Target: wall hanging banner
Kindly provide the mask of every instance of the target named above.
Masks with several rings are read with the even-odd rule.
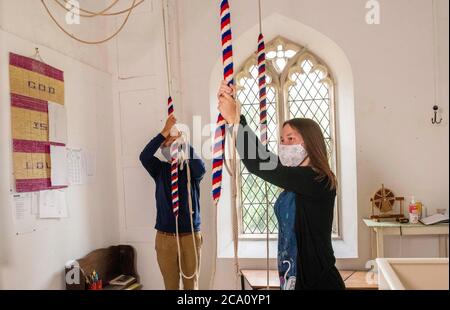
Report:
[[[28,192],[51,189],[61,187],[52,187],[51,178],[50,144],[54,144],[49,140],[49,101],[64,106],[64,75],[62,71],[34,59],[10,53],[10,63],[9,67],[10,77],[11,107],[11,119],[12,129],[14,173],[17,192]]]

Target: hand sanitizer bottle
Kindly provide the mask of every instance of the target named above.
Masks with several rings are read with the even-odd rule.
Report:
[[[417,224],[419,220],[419,212],[414,196],[412,196],[410,205],[409,206],[409,222],[412,224]]]

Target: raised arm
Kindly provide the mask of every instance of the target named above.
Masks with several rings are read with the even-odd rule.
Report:
[[[285,167],[280,162],[278,156],[267,150],[247,124],[245,117],[241,115],[240,120],[237,142],[237,149],[242,161],[249,172],[272,184],[289,191],[292,191],[305,196],[315,196],[320,195],[324,192],[325,188],[324,184],[316,180],[317,175],[311,167]]]
[[[311,167],[286,167],[281,164],[277,156],[266,149],[260,142],[254,133],[247,124],[245,117],[239,115],[237,111],[237,106],[234,98],[236,93],[235,87],[228,86],[226,82],[222,82],[218,93],[219,105],[219,110],[228,124],[239,126],[237,142],[237,150],[244,164],[249,172],[283,189],[307,196],[315,196],[320,195],[326,191],[326,187],[323,183],[316,180],[317,175]]]
[[[161,170],[162,162],[154,155],[157,151],[162,145],[166,138],[161,134],[159,134],[151,140],[140,154],[140,161],[144,167],[153,178],[156,178],[159,174]]]
[[[149,142],[142,152],[140,156],[140,160],[142,164],[152,177],[155,178],[159,175],[162,166],[162,162],[158,158],[154,156],[157,151],[167,139],[170,139],[169,135],[172,128],[176,123],[176,119],[173,115],[167,119],[164,127],[160,134],[159,134]]]

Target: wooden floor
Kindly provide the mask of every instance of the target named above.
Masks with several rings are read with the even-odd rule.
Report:
[[[346,287],[346,289],[351,290],[378,290],[378,286],[377,275],[373,273],[370,273],[366,271],[340,271],[341,275],[344,280]]]
[[[347,290],[377,290],[378,288],[376,274],[370,273],[366,271],[345,271],[341,270],[340,273],[345,283]],[[242,283],[246,288],[250,288],[255,290],[267,288],[267,270],[242,270]],[[279,283],[278,272],[275,270],[270,270],[269,275],[269,289],[279,289]]]

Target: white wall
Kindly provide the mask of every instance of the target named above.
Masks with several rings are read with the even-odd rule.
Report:
[[[8,83],[1,83],[0,94],[0,206],[0,288],[59,288],[63,286],[62,271],[65,260],[82,256],[92,249],[118,242],[132,244],[138,250],[138,269],[145,289],[162,289],[163,285],[154,250],[154,185],[138,162],[139,152],[148,140],[159,131],[165,117],[166,81],[162,34],[161,0],[150,0],[137,10],[119,38],[106,46],[91,47],[80,45],[63,36],[46,15],[38,1],[16,0],[0,0],[0,80],[8,81],[7,52],[12,51],[31,56],[35,46],[40,46],[43,59],[65,71],[70,145],[96,150],[99,164],[96,177],[89,186],[70,188],[71,219],[41,222],[38,233],[16,237],[13,233],[9,203],[11,179],[9,102]],[[365,0],[264,0],[264,17],[269,20],[273,13],[312,28],[334,41],[345,52],[353,72],[354,85],[358,194],[357,206],[359,219],[369,215],[369,198],[384,183],[400,195],[407,197],[413,194],[431,210],[448,206],[448,0],[438,0],[439,105],[443,108],[444,123],[436,127],[430,124],[433,102],[433,54],[431,0],[381,0],[381,25],[370,26],[365,23]],[[210,81],[216,65],[220,58],[218,2],[199,0],[171,0],[170,48],[173,70],[173,87],[177,117],[189,125],[193,116],[200,116],[204,126],[211,121]],[[202,257],[201,288],[208,288],[212,270],[215,241],[213,210],[210,195],[210,168],[202,184],[202,228],[205,238]],[[237,40],[257,24],[256,0],[231,0],[234,36]],[[438,243],[433,237],[404,238],[401,247],[403,256],[436,256]],[[370,238],[368,229],[358,220],[358,259],[338,260],[338,266],[345,268],[363,268],[370,255]],[[235,288],[232,259],[218,259],[215,289]],[[98,28],[84,23],[73,31],[93,39],[104,36],[120,23],[121,18],[100,22]],[[264,26],[268,31],[290,38],[299,36],[298,29],[288,29],[278,22],[275,29],[269,23]],[[241,267],[266,268],[264,259],[243,259]],[[391,239],[386,243],[386,255],[399,256],[398,242]],[[25,276],[31,280],[25,284],[17,281]],[[237,59],[246,59],[248,55],[238,55]]]
[[[0,284],[0,289],[64,289],[64,265],[66,261],[82,257],[94,249],[117,244],[119,239],[117,198],[114,167],[115,163],[112,103],[112,76],[106,72],[108,62],[107,47],[89,47],[77,45],[61,34],[43,12],[39,1],[18,1],[0,0],[0,7],[0,105]],[[13,185],[12,179],[9,82],[8,64],[10,52],[32,57],[35,47],[39,47],[42,58],[50,64],[64,71],[68,125],[68,147],[79,147],[95,152],[97,160],[96,175],[89,178],[88,184],[80,186],[71,186],[68,191],[69,210],[70,218],[59,220],[37,220],[37,232],[16,236],[12,221],[13,217],[10,201],[10,189]],[[104,27],[90,27],[82,24],[85,34],[92,36],[104,36]]]
[[[40,1],[18,0],[11,1],[7,0],[0,0],[0,26],[2,30],[12,33],[21,38],[58,51],[69,58],[74,58],[86,64],[106,72],[108,69],[109,58],[104,56],[107,55],[108,45],[96,45],[90,46],[81,44],[65,35],[61,31],[51,19],[46,12]],[[103,39],[108,33],[104,31],[110,20],[106,18],[88,19],[82,19],[80,25],[67,25],[65,22],[65,11],[53,1],[46,1],[50,10],[61,24],[71,33],[85,40],[94,40]],[[111,3],[104,0],[97,1],[89,1],[89,9],[95,11],[105,7],[105,3]]]

